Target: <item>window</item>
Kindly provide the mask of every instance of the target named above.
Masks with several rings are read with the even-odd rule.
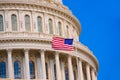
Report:
[[[20,62],[19,61],[15,61],[14,64],[14,75],[15,79],[20,79],[21,77],[21,69]]]
[[[42,19],[39,15],[37,18],[37,20],[38,32],[42,32]]]
[[[58,22],[58,27],[57,31],[58,29],[58,33],[61,37],[62,34],[61,33],[62,29],[61,31],[62,25],[61,27],[61,22]]]
[[[52,19],[49,19],[49,33],[52,34],[53,34],[53,23]]]
[[[29,62],[30,72],[30,79],[35,79],[35,66],[33,61],[31,61]]]
[[[17,31],[17,16],[14,14],[12,14],[11,19],[12,27],[12,31]]]
[[[30,16],[29,15],[25,15],[25,30],[27,31],[31,31],[30,26]]]
[[[46,79],[48,79],[48,65],[49,64],[45,63],[46,71]]]
[[[68,80],[69,80],[68,71],[69,70],[65,69],[65,79]]]
[[[54,64],[54,72],[55,80],[57,80],[56,71],[56,64]]]
[[[6,66],[5,62],[0,62],[0,78],[6,78]]]
[[[0,31],[4,31],[3,24],[3,17],[4,16],[0,15]]]

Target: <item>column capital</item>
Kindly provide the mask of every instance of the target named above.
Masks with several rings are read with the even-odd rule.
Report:
[[[60,54],[60,52],[59,51],[55,51],[56,54]]]
[[[46,51],[45,49],[40,49],[39,52],[42,53]]]
[[[24,49],[24,52],[29,52],[29,49]]]
[[[68,58],[71,58],[72,56],[73,55],[68,55]]]
[[[59,58],[61,59],[60,60],[65,63],[67,63],[67,59],[66,58],[68,57],[63,56]]]
[[[13,49],[6,49],[8,53],[12,52]]]
[[[91,67],[91,72],[95,72],[96,71],[92,68]]]
[[[48,56],[49,59],[54,59],[55,57],[55,55],[53,54],[49,55]]]
[[[63,62],[60,63],[63,65],[65,65],[65,63]]]
[[[94,71],[96,70],[92,67],[91,70]]]
[[[56,51],[55,54],[55,55],[59,55],[60,53]]]
[[[82,59],[78,57],[78,60],[82,62],[84,61]]]
[[[88,63],[86,63],[86,67],[90,67],[90,64]]]
[[[92,68],[91,67],[91,71],[94,71],[95,75],[97,75],[97,73],[96,69]]]
[[[59,56],[60,53],[59,52],[55,52],[55,56]]]

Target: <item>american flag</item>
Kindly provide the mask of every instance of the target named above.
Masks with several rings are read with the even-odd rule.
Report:
[[[52,48],[57,49],[55,50],[60,50],[73,51],[74,49],[72,45],[73,43],[73,39],[64,38],[58,37],[53,37],[52,44]]]

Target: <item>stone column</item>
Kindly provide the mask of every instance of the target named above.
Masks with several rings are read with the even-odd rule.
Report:
[[[80,75],[79,76],[80,80],[83,80],[83,71],[82,64],[82,60],[80,58],[78,64],[79,64],[78,68],[79,66],[79,73]]]
[[[69,80],[74,80],[73,69],[72,63],[71,60],[71,56],[69,54],[68,59],[68,68],[69,76]]]
[[[61,63],[62,69],[62,80],[65,80],[65,63],[63,62]]]
[[[45,55],[44,50],[41,50],[41,60],[42,72],[42,79],[45,80],[46,80],[46,73],[45,60]]]
[[[59,53],[56,53],[55,56],[56,68],[56,76],[57,80],[61,80],[61,75],[60,64],[59,57]]]
[[[50,63],[50,68],[51,72],[50,70],[51,79],[50,77],[51,80],[55,80],[55,75],[54,71],[55,73],[54,68],[54,62],[51,58]]]
[[[92,80],[96,80],[96,78],[95,73],[93,68],[91,71]]]
[[[41,58],[38,57],[37,60],[37,79],[41,79],[42,76],[40,75],[42,74],[41,71],[42,70],[41,67]]]
[[[25,76],[27,77],[24,77],[28,80],[30,79],[30,75],[29,62],[29,50],[27,49],[24,50],[25,58],[25,71],[26,69]]]
[[[14,79],[14,74],[12,61],[12,49],[8,49],[7,51],[8,55],[8,78],[10,79]]]
[[[86,64],[86,68],[87,80],[91,80],[90,69],[90,65],[88,64]]]

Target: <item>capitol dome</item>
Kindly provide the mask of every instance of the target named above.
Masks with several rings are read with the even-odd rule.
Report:
[[[86,46],[79,42],[79,37],[81,30],[81,26],[78,20],[77,19],[67,7],[63,5],[62,0],[0,0],[0,80],[97,80],[98,68],[98,62],[96,58],[93,54]],[[52,43],[53,37],[68,38],[72,38],[74,39],[73,44],[73,51],[65,50],[57,50],[52,47]]]

